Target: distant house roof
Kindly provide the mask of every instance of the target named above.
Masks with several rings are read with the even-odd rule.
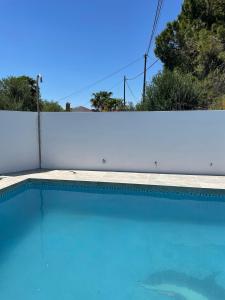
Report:
[[[86,107],[82,106],[77,106],[79,107],[72,108],[71,111],[74,112],[92,112],[92,110]]]

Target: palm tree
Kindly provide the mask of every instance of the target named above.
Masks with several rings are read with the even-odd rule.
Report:
[[[109,109],[108,105],[110,102],[112,98],[112,92],[102,91],[101,91],[97,93],[93,93],[93,97],[90,101],[92,105],[92,107],[96,109],[96,110],[100,112],[105,111],[109,111]]]

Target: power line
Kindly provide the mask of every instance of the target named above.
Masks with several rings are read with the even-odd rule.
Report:
[[[152,43],[154,38],[155,33],[157,29],[158,23],[160,16],[163,3],[164,0],[158,0],[157,5],[157,6],[154,19],[152,30],[150,37],[149,43],[147,49],[146,54],[148,55],[151,48]]]
[[[127,81],[131,81],[136,79],[145,73],[143,72],[145,71],[142,72],[131,78],[127,78]],[[146,68],[146,70],[148,70],[154,66],[159,60],[160,59],[156,59],[151,65]]]
[[[123,80],[120,80],[120,81],[116,83],[109,89],[108,90],[110,91],[117,87],[123,83]],[[87,105],[90,104],[90,100],[87,101],[82,105],[85,106]]]
[[[126,78],[126,83],[129,89],[130,90],[130,86],[129,86],[127,81],[130,81],[134,80],[144,74],[142,73],[144,72],[142,72],[138,74],[134,77],[130,78]],[[124,78],[123,80],[121,80],[114,85],[108,90],[111,90],[118,86],[124,82]],[[153,67],[159,60],[158,58],[157,60],[156,60],[149,66],[148,66],[147,70]],[[86,103],[85,101],[85,104],[83,104],[84,106],[90,103],[90,101],[89,99]],[[135,99],[136,102],[136,96],[135,98],[134,93],[133,95]],[[130,91],[131,92],[132,95],[132,92]]]
[[[120,81],[113,85],[109,90],[109,91],[112,90],[120,85],[123,81],[124,80],[120,80]]]
[[[136,100],[136,98],[130,86],[126,80],[126,84],[130,92],[130,93],[132,96],[135,102]]]
[[[144,70],[143,75],[144,73],[143,82],[143,90],[142,94],[143,98],[143,102],[145,102],[146,86],[147,68],[146,69],[147,63],[149,52],[151,48],[152,44],[155,34],[155,33],[157,29],[159,18],[160,16],[163,3],[164,0],[158,0],[153,25],[151,34],[147,50],[144,56]]]
[[[68,95],[60,98],[56,101],[60,101],[70,97],[74,95],[79,94],[86,90],[91,88],[96,85],[110,78],[119,73],[125,69],[133,65],[142,59],[142,57],[139,57],[139,58],[122,67],[115,71],[92,83],[83,87],[79,90],[75,91]]]
[[[56,101],[60,101],[68,98],[74,95],[79,94],[110,78],[114,76],[122,71],[127,68],[133,65],[142,59],[142,57],[135,60],[124,66],[113,72],[94,82],[85,86],[78,90],[71,93],[66,96],[60,98]],[[149,53],[152,43],[155,33],[156,32],[159,19],[163,3],[164,0],[158,0],[157,5],[156,11],[153,24],[152,30],[149,43],[148,46],[145,56],[146,56],[146,61],[147,63],[147,57]],[[158,60],[157,59],[154,63],[147,68],[145,63],[145,67],[144,72],[142,72],[137,75],[133,78],[127,79],[128,80],[133,80],[137,78],[143,74],[146,74],[146,71],[154,65]]]

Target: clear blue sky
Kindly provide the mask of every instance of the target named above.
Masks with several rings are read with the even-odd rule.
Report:
[[[34,0],[1,0],[0,7],[0,26],[1,30],[0,39],[0,77],[26,75],[34,77],[40,72],[43,76],[44,81],[41,87],[42,97],[48,100],[57,100],[74,92],[116,70],[143,55],[146,50],[152,26],[157,0]],[[79,94],[75,94],[67,99],[60,100],[60,104],[64,106],[67,100],[74,106],[83,105],[87,106],[92,93],[101,90],[112,90],[115,97],[122,97],[123,93],[122,79],[125,74],[130,78],[143,70],[143,61],[140,61],[131,67],[102,83]],[[165,0],[158,28],[158,33],[165,27],[167,22],[174,20],[180,11],[183,0]],[[129,83],[137,100],[141,97],[142,77]],[[148,72],[148,81],[162,67],[159,63]],[[149,64],[155,60],[152,48],[150,53]],[[135,101],[128,91],[127,98],[131,101]]]

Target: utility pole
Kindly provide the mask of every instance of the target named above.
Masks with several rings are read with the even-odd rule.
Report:
[[[125,75],[124,78],[124,109],[126,105],[126,80],[127,80]]]
[[[143,88],[143,103],[145,102],[146,90],[146,79],[147,65],[147,60],[148,56],[145,52],[144,59],[144,73]]]
[[[41,134],[40,130],[41,132],[40,123],[40,98],[39,87],[39,83],[43,82],[42,81],[42,77],[39,73],[36,78],[36,89],[37,105],[38,121],[38,143],[39,159],[39,168],[40,170],[42,166],[41,159]]]

